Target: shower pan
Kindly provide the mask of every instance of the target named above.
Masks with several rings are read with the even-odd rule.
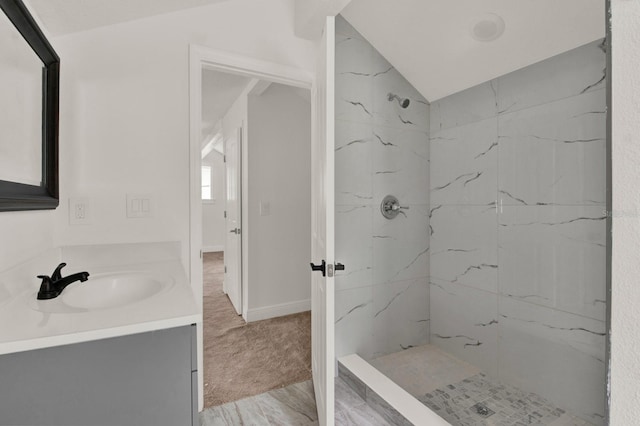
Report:
[[[606,221],[606,131],[605,54],[603,40],[595,41],[430,103],[342,17],[336,17],[336,256],[351,267],[336,276],[336,352],[340,374],[366,396],[376,394],[374,405],[388,408],[387,419],[402,425],[402,413],[373,388],[353,367],[363,359],[415,401],[452,425],[603,425],[605,421]]]

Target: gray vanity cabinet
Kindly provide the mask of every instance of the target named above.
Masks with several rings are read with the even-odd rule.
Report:
[[[195,324],[175,328],[0,356],[0,426],[193,426],[198,425],[197,396],[196,330]]]

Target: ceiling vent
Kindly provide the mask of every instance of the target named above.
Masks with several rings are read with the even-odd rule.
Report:
[[[489,42],[497,39],[504,33],[505,27],[505,22],[501,17],[495,14],[486,14],[479,17],[474,20],[471,27],[471,35],[475,40],[483,42]]]

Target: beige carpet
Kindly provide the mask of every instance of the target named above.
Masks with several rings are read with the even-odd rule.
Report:
[[[247,324],[235,311],[228,298],[222,291],[222,283],[224,272],[222,252],[204,253],[204,399],[205,407],[211,407],[266,392],[270,390],[311,379],[311,351],[310,312],[306,312]]]

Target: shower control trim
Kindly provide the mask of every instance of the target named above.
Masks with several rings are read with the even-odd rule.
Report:
[[[387,219],[393,219],[399,214],[403,214],[406,218],[406,213],[401,210],[407,210],[410,208],[405,206],[400,206],[399,201],[395,196],[391,195],[386,195],[382,201],[380,208],[382,215]]]

